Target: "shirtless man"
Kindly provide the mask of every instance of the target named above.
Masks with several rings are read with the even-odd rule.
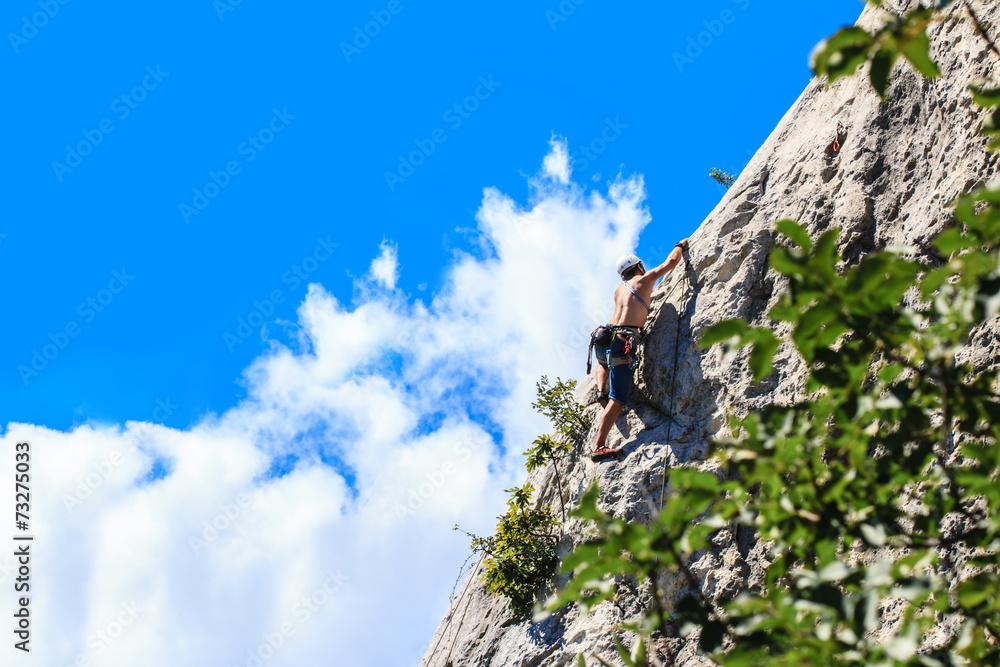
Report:
[[[601,397],[609,399],[601,418],[594,452],[591,458],[596,461],[616,455],[619,451],[605,448],[606,441],[612,427],[627,402],[632,381],[632,369],[631,362],[635,355],[638,342],[639,331],[646,321],[649,311],[649,303],[655,284],[681,261],[683,252],[687,250],[689,240],[685,239],[677,244],[664,263],[652,270],[647,271],[640,260],[633,254],[623,255],[618,261],[617,270],[623,281],[616,289],[614,313],[609,324],[613,332],[610,346],[597,345],[595,349],[599,365],[595,372],[596,379]],[[610,394],[605,394],[604,389],[610,375]]]

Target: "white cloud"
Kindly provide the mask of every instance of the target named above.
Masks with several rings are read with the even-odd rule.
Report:
[[[370,264],[370,274],[375,281],[390,290],[395,288],[398,277],[399,266],[398,263],[398,255],[396,246],[384,240],[380,246],[380,255]]]
[[[568,185],[570,181],[572,171],[569,161],[569,157],[566,140],[558,138],[554,134],[549,142],[551,150],[545,157],[543,161],[543,170],[546,175],[564,185]]]
[[[298,313],[303,345],[292,348],[277,341],[244,372],[248,396],[240,405],[182,431],[133,421],[120,428],[85,425],[67,433],[13,422],[1,438],[0,479],[13,479],[13,443],[32,443],[34,550],[32,565],[32,653],[17,662],[36,666],[69,665],[82,654],[100,666],[247,665],[267,654],[262,665],[413,664],[430,640],[468,547],[467,538],[450,530],[455,522],[474,532],[488,533],[504,504],[502,489],[523,480],[522,450],[549,426],[529,408],[538,376],[582,377],[587,332],[610,314],[615,257],[636,245],[640,231],[649,221],[642,178],[617,179],[603,195],[569,182],[564,142],[554,141],[542,174],[530,179],[527,205],[487,187],[476,220],[486,252],[477,257],[458,251],[444,288],[428,302],[398,293],[396,248],[385,242],[369,273],[389,291],[364,292],[353,304],[343,304],[319,284],[311,285]],[[149,484],[136,484],[157,458],[167,460],[170,474]],[[15,602],[9,579],[0,583],[0,608],[12,612]],[[119,625],[123,606],[141,609],[128,626]],[[0,495],[0,510],[13,517],[12,493]],[[266,475],[276,460],[291,470],[278,478]],[[14,654],[10,640],[0,650],[6,665]],[[468,417],[487,414],[490,430]],[[373,641],[391,631],[392,642]]]

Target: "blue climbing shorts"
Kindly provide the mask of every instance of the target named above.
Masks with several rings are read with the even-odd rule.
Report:
[[[610,387],[609,398],[623,405],[627,406],[633,377],[632,364],[621,364],[610,367]],[[621,359],[625,357],[626,336],[615,334],[610,346],[596,345],[595,349],[597,360],[603,367],[608,368],[610,359]],[[634,357],[635,350],[631,353]]]

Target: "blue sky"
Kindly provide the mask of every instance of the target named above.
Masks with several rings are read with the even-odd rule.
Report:
[[[182,428],[209,412],[220,413],[246,395],[239,374],[265,347],[257,329],[243,342],[227,344],[225,338],[277,289],[285,298],[266,319],[270,337],[282,337],[305,293],[305,282],[291,271],[317,249],[317,237],[337,245],[336,253],[301,273],[346,301],[385,238],[398,245],[401,288],[416,298],[439,290],[455,250],[473,247],[476,210],[487,185],[524,200],[526,173],[534,172],[553,132],[568,139],[576,180],[596,188],[617,172],[644,174],[654,222],[642,235],[639,252],[671,243],[694,230],[721,195],[707,173],[712,166],[738,172],[808,81],[807,53],[817,40],[858,15],[857,1],[800,4],[792,13],[781,3],[741,0],[696,3],[516,2],[472,7],[465,3],[414,1],[268,4],[248,1],[232,6],[202,0],[151,6],[120,2],[54,4],[58,12],[33,32],[21,22],[41,10],[37,2],[17,1],[6,8],[7,54],[0,65],[11,94],[4,110],[9,133],[0,270],[9,320],[0,335],[0,422],[25,421],[64,429],[91,419],[109,422],[165,416],[166,424]],[[240,172],[187,225],[180,209],[216,178],[223,182],[231,160]],[[36,375],[18,371],[73,322],[81,329]],[[99,136],[102,120],[114,127],[74,169],[64,172],[69,147]],[[433,152],[401,182],[387,183],[386,172],[408,173],[398,159],[420,148]],[[118,295],[99,294],[122,268],[135,277]],[[377,18],[385,22],[367,42],[355,33]],[[268,131],[276,110],[287,115],[272,138]],[[100,296],[109,303],[100,312],[83,304]],[[257,151],[247,140],[264,130]]]
[[[725,192],[707,176],[712,166],[738,173],[810,80],[806,57],[815,43],[861,13],[855,0],[800,5],[747,0],[702,3],[514,2],[481,6],[408,0],[270,5],[253,0],[206,0],[159,5],[18,0],[4,10],[7,149],[0,255],[6,322],[0,331],[0,452],[26,441],[32,446],[32,520],[40,540],[32,602],[37,650],[25,664],[177,665],[255,665],[269,649],[262,637],[285,637],[267,667],[350,664],[416,666],[433,635],[469,546],[453,526],[488,535],[504,505],[504,489],[524,480],[522,450],[550,425],[530,408],[539,376],[582,379],[587,333],[611,314],[615,257],[634,249],[651,263],[696,229]],[[13,609],[12,562],[0,553],[0,609]],[[96,640],[126,613],[130,621],[111,644]],[[0,456],[0,479],[13,476],[14,456]],[[393,609],[393,642],[384,642],[387,605]],[[14,514],[13,497],[1,495],[0,513]]]

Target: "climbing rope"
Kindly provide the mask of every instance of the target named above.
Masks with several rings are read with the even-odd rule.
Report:
[[[454,596],[458,581],[460,580],[468,562],[474,554],[470,555],[463,564],[456,580],[456,585],[453,589],[449,607],[449,612],[444,624],[439,633],[434,646],[428,654],[432,662],[434,659],[441,641],[450,627],[456,609],[465,597],[470,587],[468,578],[462,589],[457,602]],[[466,606],[452,642],[445,664],[448,664],[458,638],[468,607]],[[483,555],[481,552],[479,557],[469,571],[470,575],[479,565]]]
[[[684,305],[684,311],[677,316],[677,328],[675,336],[675,344],[671,383],[670,398],[668,410],[667,439],[664,445],[664,456],[663,479],[659,502],[659,511],[662,512],[664,493],[666,486],[667,468],[669,461],[669,449],[668,445],[672,442],[685,437],[695,431],[693,426],[684,434],[675,438],[670,438],[672,424],[675,420],[674,413],[674,405],[677,382],[677,368],[679,356],[679,343],[681,335],[681,323],[688,315],[687,310],[690,304],[690,298],[686,295]],[[682,247],[682,256],[684,260],[686,269],[685,276],[693,293],[697,290],[697,280],[692,281],[694,270],[684,249]]]
[[[470,605],[466,605],[458,624],[449,651],[444,665],[451,665],[451,656],[458,641],[461,629],[464,624],[464,620]],[[477,568],[482,561],[486,552],[482,552],[473,569]],[[471,580],[465,587],[466,591],[471,587]]]

